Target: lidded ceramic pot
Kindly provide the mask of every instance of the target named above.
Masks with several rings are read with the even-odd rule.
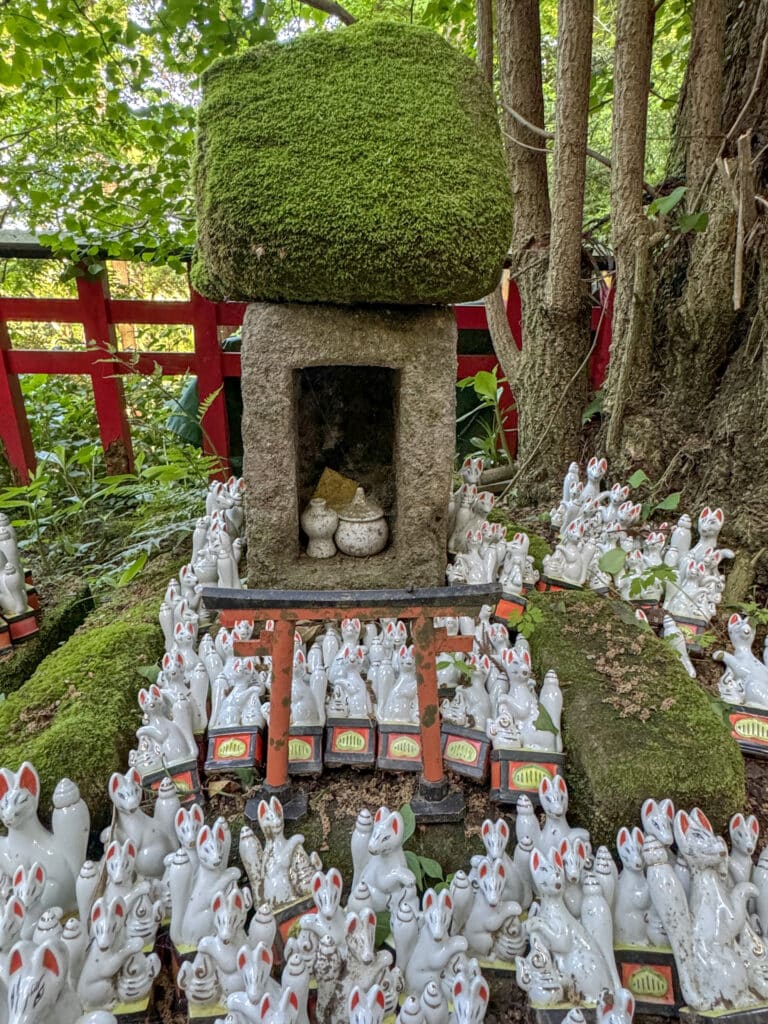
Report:
[[[301,517],[301,525],[308,538],[307,555],[313,558],[327,558],[336,555],[336,547],[333,540],[333,536],[338,524],[339,519],[335,511],[327,506],[325,499],[317,497],[311,499]]]
[[[334,538],[337,547],[342,553],[357,557],[367,557],[377,554],[383,550],[388,540],[388,526],[381,507],[372,498],[366,498],[363,488],[358,487],[352,501],[338,511],[339,523]]]

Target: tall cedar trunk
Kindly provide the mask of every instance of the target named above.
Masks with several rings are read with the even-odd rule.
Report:
[[[664,476],[670,490],[683,484],[687,508],[721,504],[726,513],[726,526],[731,542],[752,552],[749,563],[765,579],[768,566],[768,240],[766,207],[756,202],[755,195],[768,199],[768,60],[761,61],[768,32],[768,0],[696,0],[690,65],[675,128],[673,168],[691,173],[688,208],[709,213],[705,232],[669,238],[653,251],[655,286],[650,294],[653,315],[640,340],[617,451],[622,467],[639,463],[654,480]],[[716,50],[723,73],[718,105],[722,115],[714,132],[711,115],[711,85],[701,80],[711,69]],[[734,312],[734,277],[739,262],[743,268],[743,307]],[[744,157],[741,178],[736,170],[737,141]],[[711,160],[719,150],[724,158],[718,170]],[[612,370],[608,389],[617,384]],[[740,574],[743,586],[751,573]]]
[[[647,116],[653,34],[653,0],[619,0],[616,30],[611,168],[611,230],[617,281],[613,313],[611,358],[606,406],[610,415],[606,439],[608,455],[615,459],[638,340],[647,317],[647,299],[636,286],[646,278],[645,267],[647,260],[647,222],[643,209],[643,190]]]
[[[581,228],[591,48],[592,0],[561,0],[558,57],[558,111],[555,151],[554,202],[559,219],[551,241],[559,264],[549,270],[551,220],[546,161],[541,137],[527,129],[510,113],[512,109],[537,128],[544,128],[539,6],[536,0],[500,0],[497,9],[498,49],[503,120],[515,206],[515,216],[511,251],[512,275],[521,293],[524,343],[518,354],[500,322],[497,295],[489,304],[489,317],[497,353],[515,392],[518,411],[518,438],[519,494],[532,498],[549,491],[562,474],[562,466],[579,455],[581,414],[587,391],[586,355],[589,345],[586,289],[581,281]]]

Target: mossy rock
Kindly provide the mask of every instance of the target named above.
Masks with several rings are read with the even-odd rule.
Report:
[[[204,73],[194,177],[198,222],[198,249],[192,277],[195,288],[212,299],[354,303],[441,304],[477,299],[496,287],[511,236],[512,202],[492,93],[471,61],[434,32],[420,27],[374,21],[331,32],[305,33],[287,42],[273,42],[216,62]]]
[[[19,689],[31,676],[43,659],[68,638],[83,622],[94,606],[89,586],[78,583],[65,590],[54,605],[44,605],[38,633],[31,639],[13,648],[13,653],[7,660],[0,662],[0,692],[7,695]]]
[[[154,663],[163,653],[163,636],[157,624],[157,597],[130,607],[108,624],[81,627],[65,644],[46,657],[29,680],[0,704],[0,764],[16,770],[24,759],[33,763],[40,774],[42,788],[41,807],[48,808],[57,781],[65,775],[75,781],[91,811],[92,824],[104,824],[109,808],[106,784],[112,772],[126,769],[129,751],[135,744],[135,728],[141,723],[136,694],[143,681],[136,668]]]
[[[706,692],[686,674],[675,652],[648,628],[639,626],[630,607],[586,592],[529,595],[529,607],[542,611],[530,641],[536,675],[556,669],[564,695],[563,732],[572,821],[590,829],[594,845],[601,843],[613,848],[619,827],[640,824],[640,809],[643,799],[669,797],[681,808],[700,807],[719,829],[725,826],[729,817],[745,805],[745,770],[741,752]]]

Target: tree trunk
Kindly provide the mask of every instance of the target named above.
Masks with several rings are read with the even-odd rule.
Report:
[[[581,279],[581,233],[591,48],[592,0],[561,0],[558,57],[559,108],[555,147],[554,203],[557,214],[551,261],[549,251],[551,219],[544,140],[519,122],[510,111],[514,111],[536,128],[544,129],[539,6],[536,0],[499,0],[497,11],[498,50],[503,119],[515,209],[511,254],[512,276],[520,290],[522,306],[523,351],[516,351],[499,317],[498,303],[491,302],[489,320],[498,356],[514,390],[518,411],[518,495],[530,499],[548,496],[562,476],[563,466],[580,454],[580,419],[587,392],[586,354],[589,348],[587,294]]]
[[[627,394],[627,384],[632,374],[643,312],[648,304],[648,294],[639,294],[638,258],[645,259],[646,218],[643,209],[643,190],[647,116],[653,35],[653,0],[620,0],[617,13],[612,141],[611,198],[611,231],[616,270],[616,290],[613,313],[611,358],[605,405],[609,418],[605,446],[610,459],[616,463]]]
[[[704,504],[723,506],[731,543],[750,549],[756,556],[751,562],[764,578],[768,563],[768,264],[768,211],[754,197],[768,198],[768,58],[768,0],[695,0],[690,67],[677,120],[674,152],[685,154],[684,172],[690,172],[688,207],[709,214],[705,232],[681,235],[674,230],[654,253],[655,288],[652,319],[640,339],[638,357],[629,388],[624,390],[626,410],[617,447],[623,463],[640,463],[653,480],[667,471],[671,490],[684,486],[686,508],[692,511]],[[715,133],[705,83],[699,80],[712,65],[714,48],[719,46],[723,80],[717,107],[722,114]],[[734,292],[743,294],[742,308],[734,311]],[[737,264],[742,287],[733,287]],[[710,160],[713,152],[722,156],[718,167]],[[609,386],[615,387],[616,376],[612,365]],[[743,158],[737,168],[737,142]],[[747,146],[752,160],[744,161]]]

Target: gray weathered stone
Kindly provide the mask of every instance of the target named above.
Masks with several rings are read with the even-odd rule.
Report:
[[[249,305],[243,326],[242,371],[244,469],[248,498],[248,578],[250,586],[283,588],[346,589],[443,585],[445,581],[447,514],[453,467],[455,413],[456,326],[453,311],[444,307],[353,307],[266,303]],[[320,560],[307,558],[300,546],[299,518],[302,508],[297,454],[302,441],[298,434],[298,371],[309,366],[375,366],[395,369],[394,492],[385,503],[392,538],[387,550],[367,560],[342,556]]]

